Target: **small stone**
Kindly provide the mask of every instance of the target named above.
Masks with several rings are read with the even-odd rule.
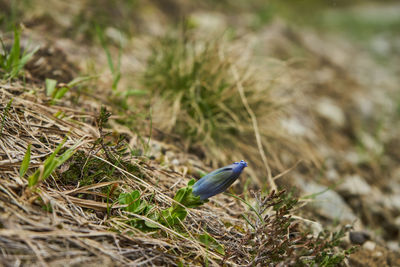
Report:
[[[400,245],[398,241],[388,241],[387,244],[388,248],[393,251],[400,251]]]
[[[367,241],[370,240],[370,236],[367,232],[357,231],[353,231],[349,233],[349,237],[352,244],[362,245],[363,244]]]
[[[376,248],[376,243],[371,241],[368,241],[364,243],[363,246],[364,249],[372,251]]]
[[[345,115],[342,109],[335,103],[330,99],[328,98],[320,98],[318,102],[316,108],[317,112],[323,117],[327,119],[332,122],[335,126],[342,127],[345,125],[346,120]]]
[[[345,176],[344,182],[337,188],[342,192],[343,192],[347,193],[351,195],[367,195],[371,193],[371,189],[370,185],[361,177],[362,176],[356,175]]]
[[[357,220],[357,217],[350,208],[340,195],[336,192],[318,184],[314,182],[310,181],[303,181],[303,179],[299,177],[297,180],[297,183],[304,193],[306,195],[316,194],[312,203],[316,207],[317,207],[320,214],[332,220],[338,220],[341,222],[353,222]]]
[[[339,176],[338,172],[334,169],[330,169],[326,171],[326,175],[325,173],[327,179],[331,181],[335,181],[339,180]]]
[[[390,194],[392,195],[384,196],[383,198],[383,202],[386,208],[393,210],[398,211],[400,210],[400,195],[394,194]]]

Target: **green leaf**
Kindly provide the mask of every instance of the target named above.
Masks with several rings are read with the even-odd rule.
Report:
[[[58,157],[56,157],[56,156],[61,149],[65,143],[67,139],[65,137],[64,139],[57,147],[54,151],[45,161],[43,165],[43,171],[42,176],[41,178],[44,180],[48,178],[55,169],[56,169],[66,161],[74,154],[76,147],[80,144],[80,140],[73,146],[65,151],[63,154]],[[31,187],[35,186],[38,182],[41,174],[40,168],[38,168],[28,179],[28,185]]]
[[[18,65],[18,63],[20,55],[20,29],[16,28],[14,30],[14,40],[13,45],[10,51],[7,62],[6,68],[10,71],[14,68],[14,66]]]
[[[50,79],[46,78],[45,83],[46,91],[46,95],[51,97],[55,94],[56,84],[57,86],[57,81],[53,79]]]
[[[121,193],[118,200],[120,204],[124,205],[128,205],[125,208],[126,211],[134,213],[139,214],[146,210],[146,209],[148,205],[146,201],[144,200],[140,200],[140,191],[136,190],[130,193]]]
[[[184,188],[179,189],[174,197],[174,201],[175,200],[180,203],[181,203],[185,196],[187,189],[186,187]]]
[[[140,200],[139,203],[140,203],[137,208],[136,208],[134,212],[139,214],[146,210],[148,204],[147,203],[145,200]]]
[[[195,182],[195,179],[191,179],[193,180],[189,181],[188,186],[180,189],[177,192],[174,198],[176,201],[189,208],[192,208],[197,207],[207,202],[208,201],[202,201],[199,196],[194,196],[192,193],[192,186]]]
[[[31,153],[31,144],[29,144],[26,152],[20,167],[20,171],[19,171],[21,179],[24,176],[29,166]]]
[[[123,93],[123,96],[138,96],[147,95],[148,93],[149,92],[145,90],[135,89],[129,89]]]
[[[13,77],[17,76],[19,72],[25,65],[33,56],[37,51],[39,48],[40,47],[36,47],[34,50],[28,53],[23,55],[23,57],[19,60],[19,64],[17,66],[14,70],[12,74],[12,78]]]
[[[188,186],[192,187],[196,182],[196,180],[195,179],[192,179],[188,182]]]
[[[77,85],[78,84],[95,78],[99,76],[92,75],[94,76],[90,76],[78,77],[74,79],[67,84],[69,86],[67,87],[72,87]]]
[[[69,91],[69,88],[67,87],[61,87],[63,88],[59,88],[55,94],[54,97],[54,99],[61,99],[65,94],[65,93]]]
[[[5,76],[12,79],[18,75],[20,71],[28,61],[29,61],[39,48],[40,47],[37,47],[32,51],[28,53],[21,54],[20,41],[20,37],[21,31],[17,26],[14,30],[14,41],[8,56],[5,53],[2,58],[6,58],[6,62],[2,64],[7,73]]]
[[[171,213],[171,217],[175,220],[176,219],[182,220],[181,221],[185,219],[187,215],[187,211],[183,208],[181,206],[179,210],[179,208],[173,209],[175,210]]]
[[[225,255],[224,247],[215,239],[207,233],[205,233],[203,234],[198,236],[198,240],[202,243],[207,247],[212,249],[223,255]]]
[[[120,193],[119,198],[118,196],[118,200],[119,204],[124,205],[128,203],[127,198],[126,200],[128,194],[129,195],[128,193],[127,193]]]
[[[156,229],[161,228],[158,225],[152,222],[146,220],[145,223],[146,226],[150,228],[154,228]],[[159,215],[157,213],[153,213],[149,215],[148,218],[156,222],[159,220]]]

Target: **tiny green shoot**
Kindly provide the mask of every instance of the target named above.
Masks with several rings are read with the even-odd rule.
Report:
[[[29,187],[33,187],[37,185],[39,181],[41,181],[47,179],[56,169],[70,158],[74,153],[76,148],[80,143],[81,142],[78,142],[73,146],[68,149],[62,154],[60,156],[56,157],[57,154],[61,149],[65,143],[67,139],[65,137],[64,139],[57,147],[54,151],[45,161],[42,166],[37,169],[28,179],[28,183]]]
[[[38,46],[30,52],[25,51],[21,54],[20,39],[21,31],[17,26],[14,30],[14,39],[13,44],[10,51],[8,51],[2,39],[0,37],[0,41],[2,46],[2,53],[0,53],[0,67],[4,72],[3,79],[12,79],[17,77],[20,73],[22,69],[25,65],[33,56],[39,48]]]
[[[100,42],[106,54],[107,58],[108,65],[113,77],[112,88],[113,91],[116,91],[121,77],[121,73],[120,69],[121,63],[122,49],[122,45],[121,41],[120,44],[118,54],[118,59],[116,65],[113,61],[109,47],[107,45],[104,35],[103,31],[97,24],[96,27],[96,31]]]
[[[28,168],[30,163],[31,151],[31,144],[29,144],[27,150],[25,154],[19,170],[20,175],[21,179],[25,174]]]

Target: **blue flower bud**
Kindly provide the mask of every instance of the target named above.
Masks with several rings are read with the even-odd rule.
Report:
[[[238,178],[245,167],[247,167],[247,163],[242,160],[240,162],[236,162],[232,164],[219,169],[215,170],[203,177],[193,185],[193,189],[192,193],[196,196],[200,196],[200,200],[205,200],[215,195],[223,192]]]

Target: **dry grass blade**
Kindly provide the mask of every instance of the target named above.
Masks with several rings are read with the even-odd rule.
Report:
[[[253,128],[256,139],[259,152],[267,172],[267,177],[271,190],[277,190],[277,187],[274,180],[264,151],[258,126],[257,119],[254,113],[248,103],[244,91],[238,72],[235,66],[231,65],[231,70],[236,81],[238,90],[243,103],[251,119],[253,126]]]
[[[3,134],[0,138],[0,157],[2,186],[0,184],[0,233],[1,261],[17,263],[46,265],[53,266],[72,258],[68,264],[103,264],[110,262],[120,265],[159,265],[163,264],[174,265],[179,261],[200,266],[206,258],[210,264],[215,266],[223,260],[222,256],[208,248],[195,238],[204,232],[203,227],[207,227],[221,236],[227,235],[223,222],[239,223],[238,214],[232,211],[229,216],[221,203],[227,201],[227,197],[222,195],[208,204],[201,210],[188,210],[188,216],[185,222],[186,235],[160,224],[160,235],[154,236],[139,231],[127,223],[130,219],[120,212],[123,207],[116,202],[115,197],[101,191],[113,186],[124,192],[139,188],[145,198],[154,197],[153,201],[162,207],[178,203],[172,198],[173,190],[186,184],[188,180],[182,174],[160,167],[157,163],[145,162],[129,157],[121,159],[139,168],[140,176],[126,170],[123,166],[105,159],[103,153],[93,151],[93,143],[99,135],[96,129],[96,118],[89,114],[95,114],[92,103],[84,107],[87,112],[47,104],[31,97],[22,87],[14,86],[13,92],[0,87],[0,104],[4,108],[11,98],[15,99],[4,120]],[[91,155],[89,160],[98,160],[113,169],[118,178],[114,181],[98,182],[80,187],[72,186],[60,180],[63,174],[76,160],[75,155],[47,180],[37,186],[36,190],[24,191],[28,181],[20,175],[21,171],[20,166],[26,155],[27,146],[31,144],[30,163],[22,172],[29,176],[53,151],[63,141],[65,134],[69,133],[64,147],[71,147],[81,140],[78,150]],[[185,257],[181,258],[174,256],[177,250]],[[60,112],[65,113],[62,119],[54,115]],[[162,176],[162,183],[157,182]],[[228,260],[227,264],[235,265]],[[241,210],[240,206],[233,210]],[[0,107],[0,113],[5,109]],[[87,160],[82,168],[88,164]]]

